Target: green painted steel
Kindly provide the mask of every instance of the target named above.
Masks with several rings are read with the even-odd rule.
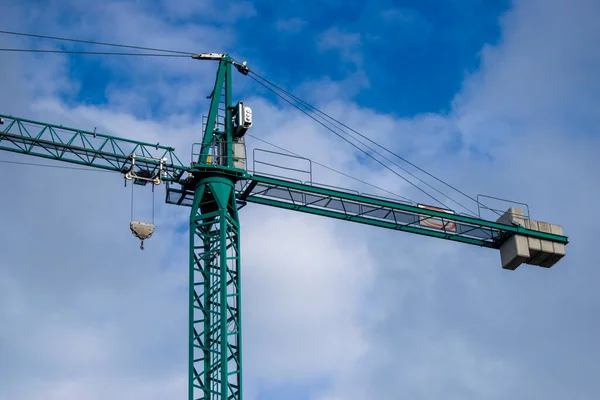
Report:
[[[24,154],[118,172],[125,173],[132,168],[132,155],[136,154],[135,167],[135,172],[139,174],[147,174],[154,176],[159,173],[161,164],[159,160],[166,159],[162,164],[164,173],[161,179],[167,181],[177,182],[181,180],[184,173],[191,169],[184,166],[174,153],[174,149],[166,146],[121,138],[103,134],[46,123],[0,114],[0,118],[4,118],[6,127],[0,125],[0,150]]]
[[[402,225],[389,222],[369,219],[359,216],[347,215],[341,212],[310,207],[308,206],[297,205],[275,200],[249,196],[246,201],[281,208],[322,216],[379,227],[419,234],[427,236],[451,240],[464,243],[486,247],[495,248],[495,242],[475,239],[458,235],[454,235],[438,231],[423,229],[415,226],[407,225]]]
[[[224,165],[230,168],[233,168],[233,136],[232,103],[232,84],[231,63],[231,59],[226,59],[229,61],[226,65],[226,73],[224,85],[225,91],[225,125],[226,129],[224,137],[226,143],[225,152],[225,161]]]
[[[242,191],[238,193],[238,198],[243,201],[252,202],[290,209],[352,221],[416,233],[490,247],[498,248],[504,238],[513,233],[525,236],[553,241],[564,244],[568,244],[568,237],[529,229],[519,226],[514,226],[463,215],[446,213],[422,208],[415,206],[377,198],[293,182],[275,178],[257,175],[252,175],[250,184]],[[414,225],[419,222],[415,217],[415,222],[401,223],[396,220],[395,212],[404,215],[412,215],[416,217],[436,218],[463,224],[460,226],[473,227],[472,232],[478,233],[482,230],[490,231],[489,237],[484,238],[487,244],[483,244],[479,241],[467,241],[453,237],[458,235],[443,229],[435,230],[420,228]],[[381,222],[386,218],[369,217],[365,211],[350,211],[348,205],[354,205],[360,210],[369,207],[371,211],[386,210],[393,212],[392,224]],[[321,200],[338,201],[343,206],[343,210],[333,210],[329,208],[327,214],[319,211],[327,208]],[[279,195],[269,195],[269,191],[279,191]],[[315,200],[311,201],[306,200],[311,194]],[[463,238],[470,234],[460,233]]]
[[[227,148],[231,148],[230,136],[232,128],[231,125],[231,112],[230,108],[231,104],[231,65],[232,61],[230,57],[226,56],[220,60],[215,85],[211,97],[211,102],[207,119],[205,132],[203,138],[201,151],[197,162],[206,165],[211,146],[225,135],[225,139],[228,139]],[[225,114],[223,130],[216,129],[219,115],[219,107],[222,97],[225,97]],[[230,154],[221,154],[227,160],[231,160]],[[225,93],[222,92],[225,88]]]
[[[215,127],[217,120],[218,112],[218,108],[221,96],[221,86],[222,88],[225,72],[225,63],[221,60],[218,67],[215,85],[211,94],[211,101],[202,143],[202,146],[199,158],[197,162],[203,164],[207,163],[207,158],[209,154],[211,146],[213,145],[213,136],[215,132]]]
[[[232,152],[231,67],[232,59],[226,56],[220,62],[198,163],[192,165],[195,187],[190,218],[190,294],[189,325],[189,359],[188,396],[190,400],[203,399],[242,400],[241,320],[240,241],[240,230],[235,185],[237,180],[248,176],[246,172],[232,168]],[[220,105],[224,107],[222,131],[214,129],[219,120]],[[208,162],[209,151],[216,146],[217,150],[217,163]]]
[[[137,173],[145,172],[151,175],[158,173],[161,159],[167,159],[163,164],[163,180],[173,182],[182,182],[184,172],[191,172],[192,168],[184,166],[175,154],[173,148],[150,143],[125,139],[108,135],[0,114],[6,125],[0,133],[0,150],[31,155],[123,173],[131,169],[131,155],[137,154],[136,165]],[[494,230],[502,235],[513,233],[568,244],[568,237],[513,226],[462,215],[444,213],[386,200],[302,184],[254,174],[251,178],[253,184],[262,183],[307,194],[313,193],[337,198],[377,207],[388,207],[395,210],[469,224]],[[222,93],[225,87],[225,102],[229,111],[225,114],[231,116],[231,60],[227,58],[220,61],[217,79],[221,86],[215,86],[208,121],[216,121],[219,101],[217,93]],[[231,167],[231,146],[227,146],[227,166],[219,166],[220,173],[235,175],[235,179],[249,176]],[[212,146],[215,131],[209,128],[214,125],[209,123],[202,142]],[[381,227],[381,223],[368,218],[350,218],[346,215],[342,218]],[[205,174],[215,171],[211,165],[195,165],[194,170]],[[238,197],[243,201],[255,202],[256,196],[249,196],[238,193]],[[231,127],[230,118],[226,118],[226,136],[229,144]],[[424,234],[448,239],[448,234],[431,234],[428,229]],[[417,226],[402,230],[423,233]],[[263,200],[261,204],[280,206],[278,201],[267,202]],[[474,241],[478,246],[480,241]]]
[[[195,195],[190,218],[190,292],[189,357],[189,399],[236,399],[242,399],[241,316],[240,245],[240,228],[233,181],[225,177],[207,177],[198,184]]]

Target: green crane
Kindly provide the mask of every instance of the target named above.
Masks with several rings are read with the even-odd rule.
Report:
[[[241,102],[232,103],[232,68],[247,76],[249,69],[245,63],[238,63],[226,54],[194,54],[192,58],[218,61],[218,70],[202,140],[190,166],[182,164],[171,147],[138,141],[0,114],[0,150],[35,156],[118,172],[139,185],[166,183],[166,203],[191,207],[189,223],[189,348],[188,399],[242,399],[241,263],[239,209],[248,202],[443,239],[500,250],[503,269],[515,270],[522,262],[549,268],[563,257],[568,240],[560,226],[532,220],[518,208],[511,208],[496,221],[455,213],[446,209],[379,198],[248,172],[246,165],[244,134],[252,125],[252,110]],[[142,241],[153,233],[153,227],[132,221],[131,229]]]

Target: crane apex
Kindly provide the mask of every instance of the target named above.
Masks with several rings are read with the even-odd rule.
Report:
[[[194,54],[191,56],[193,59],[214,60],[219,60],[225,57],[225,54],[219,53],[197,53],[199,54]]]

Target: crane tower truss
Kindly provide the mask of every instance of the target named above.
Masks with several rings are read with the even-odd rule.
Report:
[[[190,217],[190,283],[189,370],[189,399],[241,399],[241,367],[240,267],[239,239],[240,235],[237,207],[233,184],[230,180],[218,177],[203,179],[198,185]]]

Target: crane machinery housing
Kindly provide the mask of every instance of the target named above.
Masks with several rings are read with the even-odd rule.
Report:
[[[250,71],[245,62],[239,63],[226,54],[214,53],[192,54],[193,59],[218,61],[218,69],[202,140],[191,164],[184,166],[171,147],[107,135],[8,115],[0,114],[0,150],[67,162],[121,173],[135,184],[166,184],[166,203],[190,207],[189,232],[189,256],[188,399],[242,399],[242,343],[240,225],[237,211],[247,203],[259,204],[473,245],[499,250],[502,269],[514,270],[523,263],[550,268],[563,257],[568,239],[563,233],[560,225],[531,220],[522,208],[511,207],[495,221],[458,213],[441,208],[357,194],[350,191],[325,187],[252,172],[247,169],[244,136],[252,126],[252,110],[242,102],[234,104],[232,98],[232,71],[233,67],[246,76]],[[154,225],[132,221],[130,228],[142,240],[152,236]]]

